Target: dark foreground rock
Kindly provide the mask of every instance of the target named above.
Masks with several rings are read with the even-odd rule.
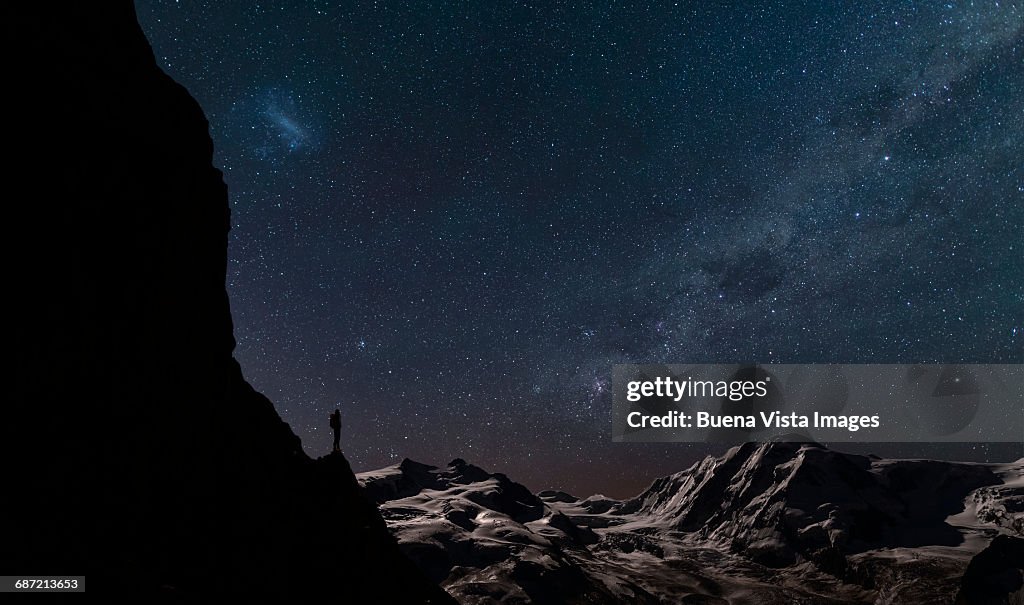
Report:
[[[21,3],[5,9],[4,28],[9,49],[4,76],[10,103],[5,230],[10,376],[4,407],[5,523],[0,568],[6,574],[87,574],[89,593],[131,593],[137,602],[306,602],[387,603],[448,602],[450,597],[431,583],[400,553],[375,508],[364,500],[346,461],[339,455],[312,461],[269,401],[248,386],[232,356],[234,341],[225,283],[229,205],[220,172],[211,165],[212,146],[203,112],[185,90],[160,71],[138,24],[130,1],[49,5]]]
[[[1024,603],[1024,538],[1007,535],[1001,535],[996,537],[989,546],[974,557],[969,564],[961,582],[961,588],[957,596],[956,605],[1012,605]]]

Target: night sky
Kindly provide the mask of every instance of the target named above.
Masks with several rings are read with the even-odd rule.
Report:
[[[457,456],[531,486],[624,496],[725,446],[611,443],[611,364],[635,362],[1023,362],[1024,356],[1024,10],[1020,2],[868,2],[742,3],[729,7],[707,2],[553,5],[517,2],[293,2],[139,2],[138,14],[161,66],[197,98],[207,115],[234,211],[228,279],[240,360],[247,379],[270,398],[313,456],[330,451],[328,412],[340,406],[344,420],[342,447],[358,472],[409,458],[440,465]],[[886,455],[944,455],[950,449],[874,444],[869,450]],[[965,446],[954,457],[1007,458],[985,446]]]

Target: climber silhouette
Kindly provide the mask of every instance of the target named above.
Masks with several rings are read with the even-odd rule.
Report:
[[[330,426],[333,431],[333,452],[341,451],[339,446],[341,423],[340,410],[336,409],[333,413],[330,414]]]

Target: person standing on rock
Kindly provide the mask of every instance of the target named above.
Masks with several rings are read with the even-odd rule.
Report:
[[[339,449],[341,423],[340,410],[336,408],[334,412],[330,414],[330,426],[333,431],[333,452],[337,452],[341,450]]]

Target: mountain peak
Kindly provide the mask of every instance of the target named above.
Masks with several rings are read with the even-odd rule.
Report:
[[[618,512],[644,516],[725,545],[767,565],[789,565],[801,560],[831,557],[831,552],[854,553],[881,546],[912,546],[924,543],[956,544],[960,537],[943,520],[955,512],[972,489],[1001,482],[986,466],[932,461],[888,461],[834,451],[816,443],[772,443],[739,445],[720,457],[709,457],[683,472],[656,480],[643,494],[620,505]],[[914,529],[906,529],[906,519],[914,518]],[[941,480],[953,476],[955,481]]]

